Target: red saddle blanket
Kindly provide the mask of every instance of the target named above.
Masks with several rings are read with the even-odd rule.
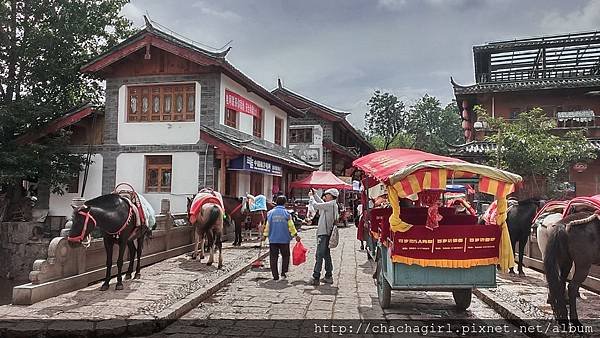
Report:
[[[207,203],[211,203],[215,204],[223,211],[224,209],[223,204],[218,196],[208,193],[204,193],[202,194],[198,194],[192,203],[189,213],[189,220],[191,224],[194,224],[197,220],[198,215],[201,210],[203,205]]]

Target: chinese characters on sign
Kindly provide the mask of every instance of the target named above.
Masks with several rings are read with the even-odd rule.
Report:
[[[247,99],[239,95],[228,90],[225,90],[225,104],[226,108],[232,109],[239,112],[245,113],[249,115],[257,117],[261,117],[262,109],[254,103]]]
[[[230,161],[229,168],[231,170],[241,170],[262,173],[274,176],[282,176],[282,166],[263,160],[258,159],[248,156],[244,155]]]

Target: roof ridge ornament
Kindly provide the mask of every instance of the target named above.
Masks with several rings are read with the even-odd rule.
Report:
[[[144,21],[145,21],[146,29],[151,31],[151,30],[155,29],[154,28],[147,14],[145,15],[143,15]]]

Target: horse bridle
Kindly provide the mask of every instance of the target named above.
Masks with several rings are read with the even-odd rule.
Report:
[[[75,242],[81,242],[84,238],[87,231],[88,223],[91,218],[93,225],[92,229],[97,226],[97,222],[91,214],[89,208],[88,211],[82,211],[88,206],[82,205],[77,213],[85,217],[84,224],[82,231],[79,236],[73,237],[67,237],[68,241]],[[108,232],[106,234],[119,236],[120,234],[125,228],[130,221],[132,214],[132,209],[130,205],[128,216],[125,221],[123,225],[117,231],[113,233]],[[91,235],[88,235],[90,238],[84,246],[88,247],[91,240]]]
[[[80,235],[79,235],[75,237],[68,237],[68,240],[74,242],[81,242],[84,238],[87,231],[88,223],[90,219],[91,219],[93,223],[93,227],[97,227],[97,222],[88,209],[88,211],[82,211],[87,207],[83,204],[79,209],[77,213],[85,217],[84,225]]]

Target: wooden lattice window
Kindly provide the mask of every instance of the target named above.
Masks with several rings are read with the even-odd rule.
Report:
[[[289,142],[293,144],[296,143],[313,143],[313,132],[312,128],[300,128],[298,129],[290,129],[289,134],[290,132],[290,137]]]
[[[183,84],[181,85],[164,85],[142,86],[132,86],[128,87],[127,122],[150,122],[173,121],[183,121],[190,122],[195,120],[195,84]]]
[[[172,156],[168,155],[154,155],[150,156],[146,156],[146,177],[145,192],[171,192],[172,170]]]
[[[237,128],[237,115],[238,113],[236,111],[232,109],[226,108],[225,113],[225,125],[226,125],[233,128]]]
[[[275,118],[274,143],[278,145],[282,145],[282,141],[283,123],[283,119],[276,117]]]
[[[253,135],[258,138],[262,138],[262,113],[261,116],[253,116]]]

